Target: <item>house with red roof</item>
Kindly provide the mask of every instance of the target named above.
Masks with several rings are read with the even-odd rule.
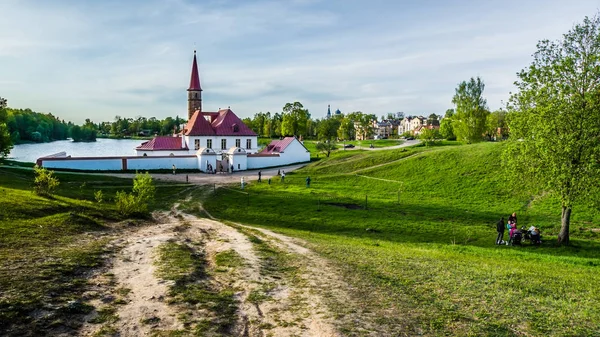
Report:
[[[286,137],[280,140],[274,140],[259,152],[254,154],[247,155],[247,169],[253,169],[267,167],[281,166],[311,161],[310,160],[310,152],[296,137]]]
[[[194,154],[201,148],[208,148],[213,150],[220,156],[231,148],[241,148],[249,154],[258,152],[258,135],[246,125],[242,121],[230,108],[220,109],[216,112],[206,112],[202,110],[202,89],[197,65],[196,52],[194,51],[190,84],[188,90],[188,122],[181,132],[171,137],[157,137],[138,146],[136,150],[138,156],[154,156]]]

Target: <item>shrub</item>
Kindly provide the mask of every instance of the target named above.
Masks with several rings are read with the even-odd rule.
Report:
[[[115,200],[117,209],[120,214],[127,217],[132,215],[136,213],[138,208],[137,201],[134,195],[123,191],[116,192]]]
[[[117,193],[115,199],[118,212],[124,216],[130,216],[135,214],[144,215],[148,213],[148,204],[154,200],[155,192],[155,188],[151,177],[147,172],[144,174],[136,174],[132,193],[129,194],[123,191]]]
[[[103,200],[103,194],[102,190],[99,190],[94,193],[95,200],[99,203],[101,203]]]
[[[54,172],[38,166],[36,165],[34,168],[34,173],[35,177],[34,182],[34,190],[36,194],[40,195],[44,195],[48,196],[52,194],[55,188],[59,186],[59,180],[54,176]]]

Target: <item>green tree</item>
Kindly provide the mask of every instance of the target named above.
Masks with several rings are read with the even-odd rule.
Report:
[[[316,145],[316,149],[321,152],[325,153],[326,157],[329,157],[331,152],[337,148],[336,142],[333,140],[327,140],[323,141],[319,141]]]
[[[337,133],[339,139],[347,140],[351,140],[355,138],[355,132],[354,121],[348,116],[344,116],[341,120]]]
[[[339,119],[334,118],[325,119],[320,121],[318,127],[317,136],[320,141],[329,140],[334,140],[337,136],[337,132],[341,124]]]
[[[456,138],[455,134],[454,133],[453,121],[454,113],[454,109],[447,109],[444,118],[441,120],[440,125],[440,129],[439,131],[442,138],[449,140],[455,140]]]
[[[503,109],[499,109],[489,114],[487,120],[487,127],[486,136],[491,140],[499,138],[504,138],[507,132],[506,121],[506,116],[507,112]]]
[[[597,13],[593,18],[586,17],[581,24],[577,24],[558,41],[540,40],[530,66],[518,73],[519,81],[515,82],[519,92],[511,96],[509,107],[511,111],[509,116],[510,140],[504,155],[506,167],[521,183],[528,182],[542,190],[553,192],[560,198],[562,211],[561,220],[561,229],[558,236],[558,243],[569,244],[570,220],[573,206],[577,203],[597,196],[600,171],[600,84],[600,19]]]
[[[476,79],[472,78],[468,81],[461,82],[456,89],[452,101],[456,106],[456,113],[453,120],[453,125],[454,133],[459,140],[468,143],[473,143],[481,141],[486,130],[487,118],[488,113],[486,99],[482,97],[485,85],[481,78],[477,77]]]
[[[419,139],[420,139],[424,142],[426,146],[430,146],[435,144],[435,142],[441,138],[441,136],[438,130],[434,128],[430,129],[428,128],[424,128],[421,132]]]
[[[306,135],[307,122],[310,117],[307,109],[304,109],[303,105],[299,102],[295,102],[293,103],[287,103],[283,108],[283,116],[281,126],[281,134],[287,136],[299,136]]]
[[[0,97],[0,158],[3,158],[9,155],[11,150],[13,147],[13,140],[11,137],[11,133],[7,124],[8,114],[6,110],[7,103],[5,99]]]

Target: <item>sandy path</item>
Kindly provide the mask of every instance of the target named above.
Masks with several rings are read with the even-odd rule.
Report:
[[[214,256],[222,251],[235,250],[246,262],[231,273],[213,272],[211,282],[219,287],[237,289],[235,295],[238,305],[236,323],[232,330],[233,336],[321,336],[326,337],[340,336],[336,329],[332,316],[316,288],[324,285],[313,281],[318,271],[313,268],[306,268],[308,264],[323,267],[324,261],[315,263],[319,258],[307,249],[287,237],[264,230],[261,231],[261,239],[284,255],[290,254],[300,258],[293,260],[294,268],[298,267],[298,273],[292,276],[266,273],[263,269],[266,259],[257,252],[257,248],[242,231],[215,220],[205,219],[183,214],[181,218],[171,216],[161,219],[164,223],[126,232],[112,244],[121,248],[102,275],[109,275],[109,279],[98,298],[102,299],[119,297],[116,293],[125,289],[124,304],[115,305],[115,321],[102,324],[85,323],[79,335],[91,336],[108,327],[114,330],[110,335],[123,336],[149,336],[161,331],[185,330],[190,328],[178,320],[178,315],[185,313],[202,319],[203,311],[190,311],[189,306],[166,303],[170,283],[156,278],[154,265],[156,248],[165,242],[192,243],[198,245],[206,255],[210,268],[216,268]],[[252,300],[251,295],[263,291],[266,298],[260,301]],[[99,310],[107,305],[96,299],[89,302]],[[96,312],[89,317],[97,317]],[[103,283],[95,279],[94,283]]]

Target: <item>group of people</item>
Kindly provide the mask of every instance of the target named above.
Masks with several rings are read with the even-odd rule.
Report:
[[[523,234],[517,227],[517,217],[516,213],[512,213],[508,218],[506,225],[505,225],[503,216],[497,223],[497,229],[498,235],[496,241],[496,245],[502,245],[504,244],[509,245],[518,240],[517,244],[520,243],[520,239]],[[537,244],[541,243],[540,236],[540,232],[538,228],[532,225],[527,231],[526,238],[530,239],[533,244]],[[504,241],[504,232],[507,228],[509,232],[509,241]]]

